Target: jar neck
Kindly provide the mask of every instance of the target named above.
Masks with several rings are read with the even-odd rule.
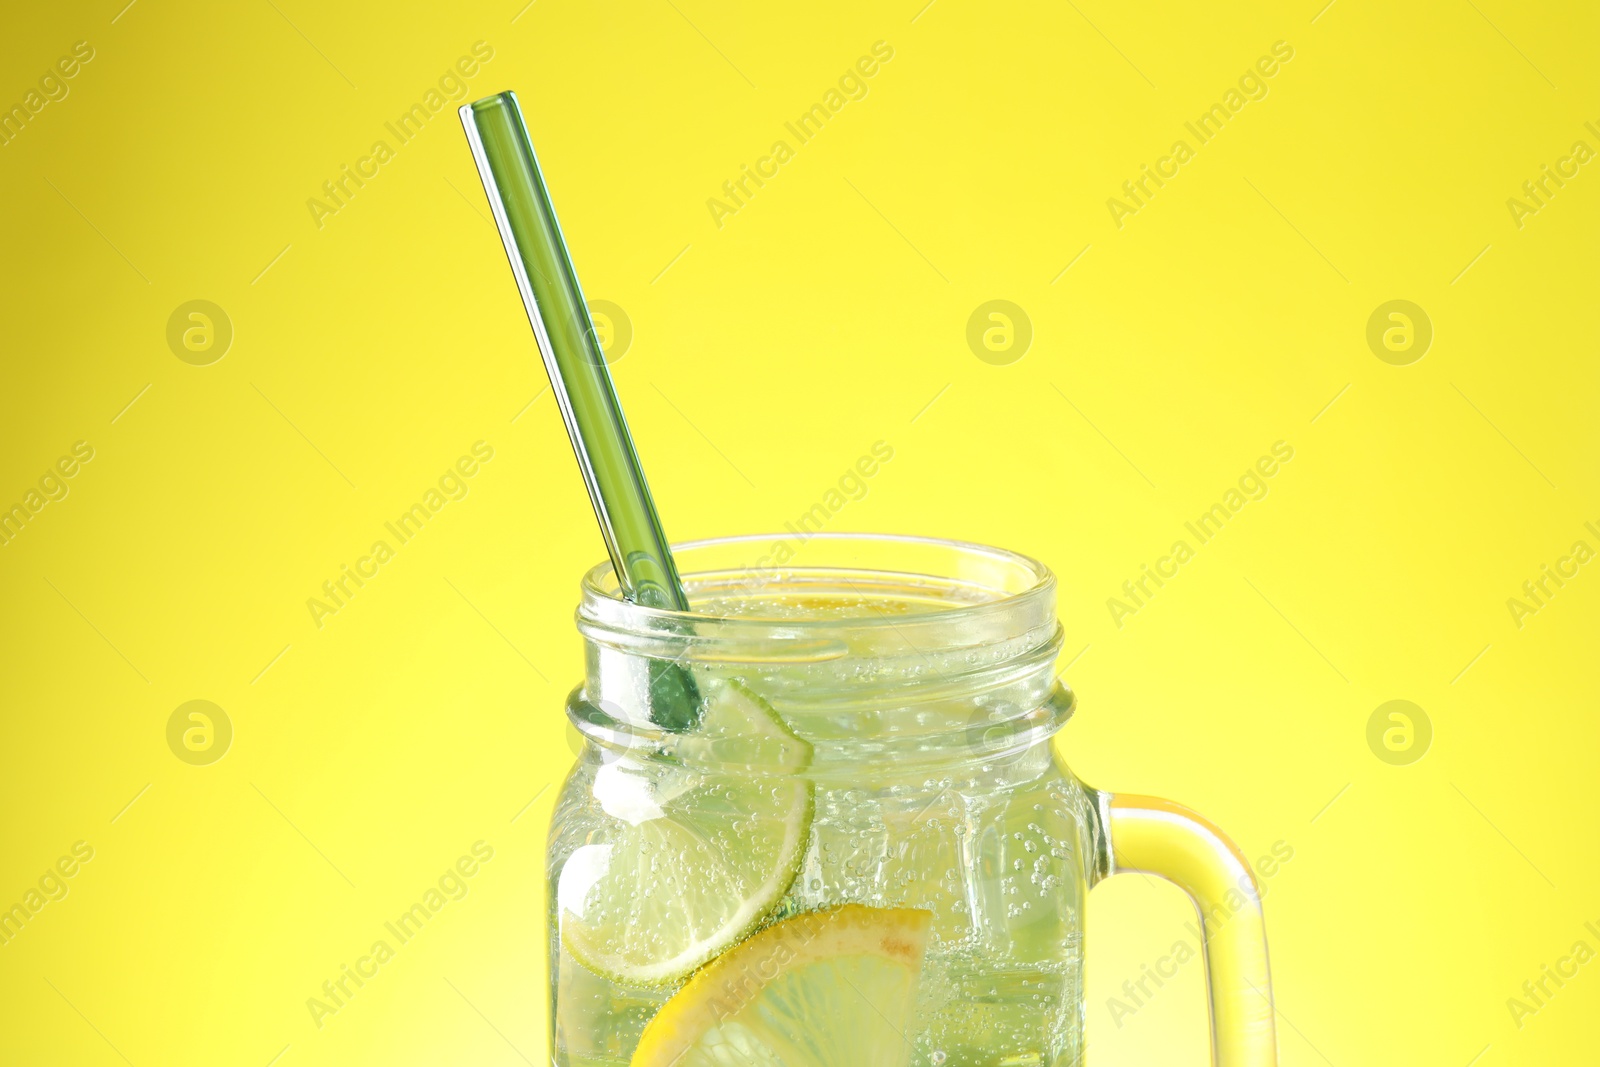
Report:
[[[964,763],[1021,762],[1071,716],[1072,697],[1056,683],[1054,666],[1063,638],[1054,614],[1054,579],[1042,565],[1010,553],[952,542],[840,535],[810,539],[803,557],[782,568],[738,567],[738,557],[767,546],[769,539],[733,539],[678,548],[678,558],[693,613],[665,612],[632,605],[616,596],[608,566],[595,569],[586,582],[577,621],[586,643],[586,678],[568,711],[577,727],[599,745],[648,752],[669,738],[651,721],[650,680],[662,662],[679,664],[697,679],[736,679],[770,705],[791,732],[811,746],[815,773],[893,763],[899,770]],[[672,747],[678,758],[716,760],[712,753],[696,753],[693,737],[678,737]]]

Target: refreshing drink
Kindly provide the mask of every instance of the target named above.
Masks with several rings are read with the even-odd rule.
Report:
[[[549,855],[553,1053],[559,1067],[747,1067],[897,1067],[1053,1067],[1077,1062],[1081,1038],[1081,905],[1099,855],[1092,795],[1054,757],[1048,739],[1072,708],[1051,669],[1060,634],[1048,607],[1008,602],[1004,586],[850,570],[765,575],[754,587],[736,570],[696,575],[686,585],[700,624],[634,625],[587,591],[579,623],[590,643],[589,679],[567,710],[588,741],[557,802]],[[650,656],[687,662],[700,688],[706,711],[696,730],[673,734],[648,722]]]
[[[1054,682],[1061,630],[1054,617],[1054,577],[1033,559],[982,546],[922,538],[802,533],[668,546],[514,95],[505,92],[460,108],[465,130],[611,558],[586,576],[577,625],[586,640],[586,680],[567,705],[587,744],[558,801],[548,852],[552,1063],[560,1067],[783,1067],[1078,1064],[1082,1054],[1081,909],[1088,887],[1121,868],[1162,875],[1182,886],[1203,914],[1213,1061],[1219,1067],[1275,1067],[1275,1036],[1262,914],[1251,868],[1218,828],[1173,802],[1088,789],[1054,757],[1048,740],[1072,712],[1072,696]]]

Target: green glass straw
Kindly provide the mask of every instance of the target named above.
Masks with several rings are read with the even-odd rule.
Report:
[[[459,111],[490,205],[624,596],[646,607],[687,611],[689,607],[543,178],[515,95],[508,91],[462,106]],[[698,718],[698,698],[692,678],[680,664],[651,660],[651,717],[658,725],[675,730],[688,729]]]

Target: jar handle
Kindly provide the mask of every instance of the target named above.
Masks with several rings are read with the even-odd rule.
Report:
[[[1172,881],[1190,897],[1199,912],[1204,936],[1201,950],[1206,966],[1214,1067],[1276,1067],[1275,1026],[1263,916],[1258,886],[1250,866],[1237,848],[1216,826],[1179,804],[1157,797],[1099,793],[1102,821],[1107,833],[1107,875],[1140,871]]]

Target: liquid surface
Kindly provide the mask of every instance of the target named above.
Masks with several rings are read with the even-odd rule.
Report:
[[[685,585],[693,612],[713,617],[773,620],[821,620],[843,622],[908,617],[998,601],[1004,594],[980,586],[922,576],[826,572],[818,574],[789,575],[752,596],[744,578],[737,576],[694,576]]]

